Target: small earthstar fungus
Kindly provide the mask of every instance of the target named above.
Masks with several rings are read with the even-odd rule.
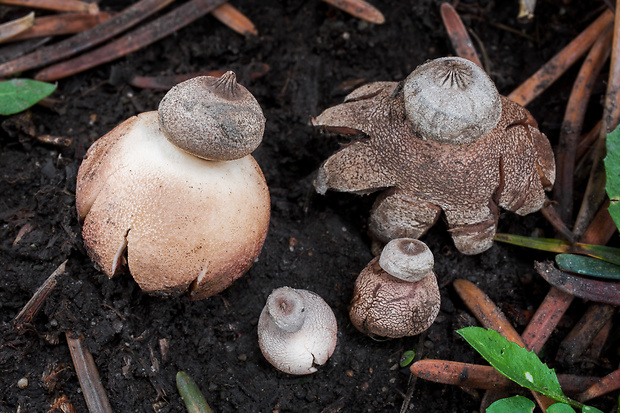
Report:
[[[174,87],[164,96],[157,111],[142,113],[126,120],[91,146],[79,170],[76,197],[78,216],[83,225],[83,237],[88,253],[108,276],[113,277],[127,264],[130,273],[144,291],[165,295],[190,291],[191,298],[202,299],[222,291],[248,270],[260,253],[267,231],[270,213],[270,198],[264,177],[257,163],[250,154],[262,141],[265,119],[257,101],[247,89],[237,83],[234,72],[228,72],[220,78],[206,76],[193,78]]]
[[[264,356],[275,368],[288,374],[301,375],[317,372],[316,366],[325,364],[334,351],[337,340],[337,326],[335,317],[331,309],[325,301],[314,292],[282,286],[271,293],[259,318],[258,329],[259,346]]]
[[[555,177],[555,163],[551,147],[545,135],[538,130],[536,122],[526,109],[499,94],[493,82],[479,66],[465,59],[449,57],[432,60],[418,67],[403,82],[376,82],[360,87],[347,96],[344,103],[328,109],[312,121],[314,125],[344,133],[359,133],[364,135],[326,160],[319,170],[315,185],[317,191],[323,195],[328,189],[363,194],[385,189],[373,205],[369,222],[369,232],[375,243],[382,245],[393,239],[402,237],[419,238],[435,223],[443,212],[456,247],[464,254],[478,254],[491,247],[498,220],[498,207],[523,215],[539,210],[545,202],[545,191],[551,190]]]
[[[351,322],[359,331],[372,336],[395,338],[420,334],[431,326],[439,311],[441,300],[436,277],[433,271],[434,259],[432,252],[423,242],[415,239],[402,238],[390,241],[384,248],[380,256],[373,259],[362,271],[355,282],[354,293],[349,312]]]

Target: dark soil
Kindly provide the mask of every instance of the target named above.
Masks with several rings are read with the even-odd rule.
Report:
[[[553,256],[499,244],[477,257],[457,253],[442,222],[423,237],[433,251],[443,300],[439,316],[422,341],[418,336],[377,342],[358,332],[349,322],[347,308],[356,275],[372,258],[366,230],[368,213],[376,194],[365,197],[336,193],[318,196],[311,185],[318,166],[347,139],[321,133],[309,125],[309,119],[342,100],[353,83],[402,79],[426,59],[454,54],[439,15],[440,1],[373,0],[388,21],[383,26],[370,25],[316,0],[238,0],[234,4],[253,20],[261,36],[247,40],[208,16],[164,40],[112,63],[60,81],[52,108],[36,106],[25,114],[3,119],[0,143],[0,412],[46,412],[58,395],[65,394],[80,412],[87,411],[67,346],[65,333],[82,337],[92,353],[114,412],[183,412],[184,408],[175,386],[175,373],[184,369],[196,380],[215,412],[398,412],[411,379],[408,370],[397,365],[403,351],[418,348],[423,357],[482,362],[454,330],[476,323],[450,285],[454,279],[465,278],[477,284],[501,307],[520,331],[549,288],[535,272],[532,262]],[[265,138],[255,155],[271,189],[272,211],[270,229],[260,258],[250,271],[222,294],[194,303],[184,296],[164,299],[143,294],[128,273],[111,280],[96,270],[83,249],[74,203],[76,173],[86,149],[99,137],[130,116],[156,108],[164,92],[133,88],[125,81],[133,75],[152,76],[231,68],[259,101],[267,119]],[[501,93],[509,93],[586,27],[600,13],[599,2],[539,1],[534,22],[524,24],[517,21],[518,2],[488,1],[463,1],[457,7],[467,26],[478,36],[487,53],[490,72]],[[256,323],[267,296],[274,288],[285,285],[317,291],[333,309],[339,325],[338,345],[332,358],[313,375],[300,377],[281,374],[264,360],[257,345]],[[408,412],[469,412],[479,409],[481,392],[417,380]],[[585,308],[577,299],[548,344],[543,359],[561,372],[602,375],[618,362],[612,345],[603,359],[568,365],[554,360],[558,345]],[[555,146],[566,102],[577,69],[572,70],[528,108]],[[40,285],[67,258],[67,270],[31,324],[21,332],[12,331],[11,321]],[[539,213],[524,218],[505,212],[500,219],[500,232],[553,236],[553,231]],[[66,147],[43,143],[31,136],[46,134],[68,138],[72,143]],[[600,81],[586,129],[595,122],[604,85]],[[250,76],[263,63],[271,68],[265,76],[255,79]],[[102,9],[121,10],[125,2],[101,2]],[[28,377],[28,387],[19,390],[17,381]],[[49,371],[58,371],[55,382],[50,387]],[[611,396],[598,403],[610,410]],[[27,224],[31,230],[13,242]]]

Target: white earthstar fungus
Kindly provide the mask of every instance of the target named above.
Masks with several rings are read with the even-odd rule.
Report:
[[[78,216],[83,225],[83,236],[88,253],[108,276],[113,277],[127,264],[130,273],[144,291],[166,295],[189,290],[193,299],[205,298],[223,290],[249,269],[260,253],[267,231],[270,213],[269,191],[260,168],[250,153],[260,142],[264,128],[264,118],[256,100],[244,87],[236,83],[234,72],[228,72],[220,78],[198,77],[175,86],[164,98],[159,111],[146,112],[128,119],[91,146],[79,170],[76,195]],[[190,152],[197,149],[199,153],[195,155]],[[174,119],[183,119],[180,125]],[[173,143],[167,139],[174,135]],[[242,144],[247,135],[247,145]]]
[[[337,326],[335,317],[331,309],[323,299],[314,292],[282,286],[271,293],[260,316],[258,327],[258,336],[260,349],[264,356],[275,368],[288,374],[301,375],[317,372],[316,366],[325,364],[334,351],[337,340]]]

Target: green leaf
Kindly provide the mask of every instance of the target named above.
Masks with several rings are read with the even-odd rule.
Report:
[[[575,410],[570,406],[564,403],[556,403],[552,405],[547,409],[547,413],[575,413]]]
[[[187,410],[190,413],[213,413],[213,411],[208,404],[193,379],[186,373],[182,371],[177,372],[176,380],[177,388],[183,400]]]
[[[620,266],[595,258],[572,254],[558,254],[555,258],[557,265],[561,270],[578,274],[608,279],[620,280]]]
[[[535,407],[535,403],[529,399],[525,397],[517,395],[512,397],[501,399],[491,404],[485,411],[487,413],[532,413]]]
[[[607,135],[606,141],[607,153],[604,160],[606,175],[606,190],[610,200],[610,204],[608,210],[614,221],[617,227],[620,227],[620,126]]]
[[[0,115],[11,115],[22,111],[30,107],[51,94],[56,89],[56,85],[29,79],[12,79],[12,80],[0,82]]]
[[[555,400],[571,404],[572,401],[563,394],[555,372],[542,363],[536,354],[527,350],[515,343],[509,341],[494,330],[489,330],[478,327],[468,327],[456,331],[496,369],[502,374],[523,387],[537,391]]]
[[[404,352],[403,353],[399,362],[400,367],[405,367],[412,363],[415,357],[416,353],[414,350],[408,350]]]
[[[582,413],[604,413],[604,412],[596,408],[589,406],[584,405],[582,408]]]

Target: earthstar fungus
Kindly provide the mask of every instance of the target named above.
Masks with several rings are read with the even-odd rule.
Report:
[[[263,355],[275,368],[288,374],[301,375],[313,373],[317,371],[316,365],[324,365],[334,351],[337,340],[337,326],[335,317],[331,309],[325,301],[314,292],[286,287],[281,287],[273,291],[268,298],[259,318],[258,331],[259,346]]]
[[[139,114],[126,120],[91,146],[79,170],[77,183],[76,202],[79,219],[83,224],[83,236],[88,253],[108,276],[113,277],[127,264],[130,273],[143,290],[164,295],[189,291],[193,299],[205,298],[221,291],[248,270],[259,254],[266,235],[270,213],[270,201],[267,185],[259,166],[250,154],[261,142],[265,120],[259,105],[247,89],[237,83],[234,72],[228,72],[220,78],[198,77],[184,82],[171,89],[163,99],[158,110]]]
[[[391,240],[384,248],[380,256],[373,259],[362,271],[356,280],[349,313],[352,324],[361,332],[373,336],[396,338],[420,334],[432,325],[439,311],[441,299],[436,277],[433,271],[434,259],[432,253],[424,243],[418,240],[404,238]]]
[[[527,110],[498,93],[493,83],[480,67],[464,58],[438,58],[419,66],[402,82],[375,82],[360,87],[346,97],[344,103],[328,109],[312,121],[316,125],[339,132],[360,133],[364,135],[326,160],[319,170],[314,187],[323,195],[328,189],[363,194],[385,189],[373,206],[369,222],[369,232],[374,241],[384,244],[392,239],[405,237],[418,238],[433,226],[443,212],[456,248],[464,254],[478,254],[491,247],[498,219],[498,207],[523,215],[539,210],[545,202],[545,191],[550,190],[555,179],[555,163],[551,146]]]

